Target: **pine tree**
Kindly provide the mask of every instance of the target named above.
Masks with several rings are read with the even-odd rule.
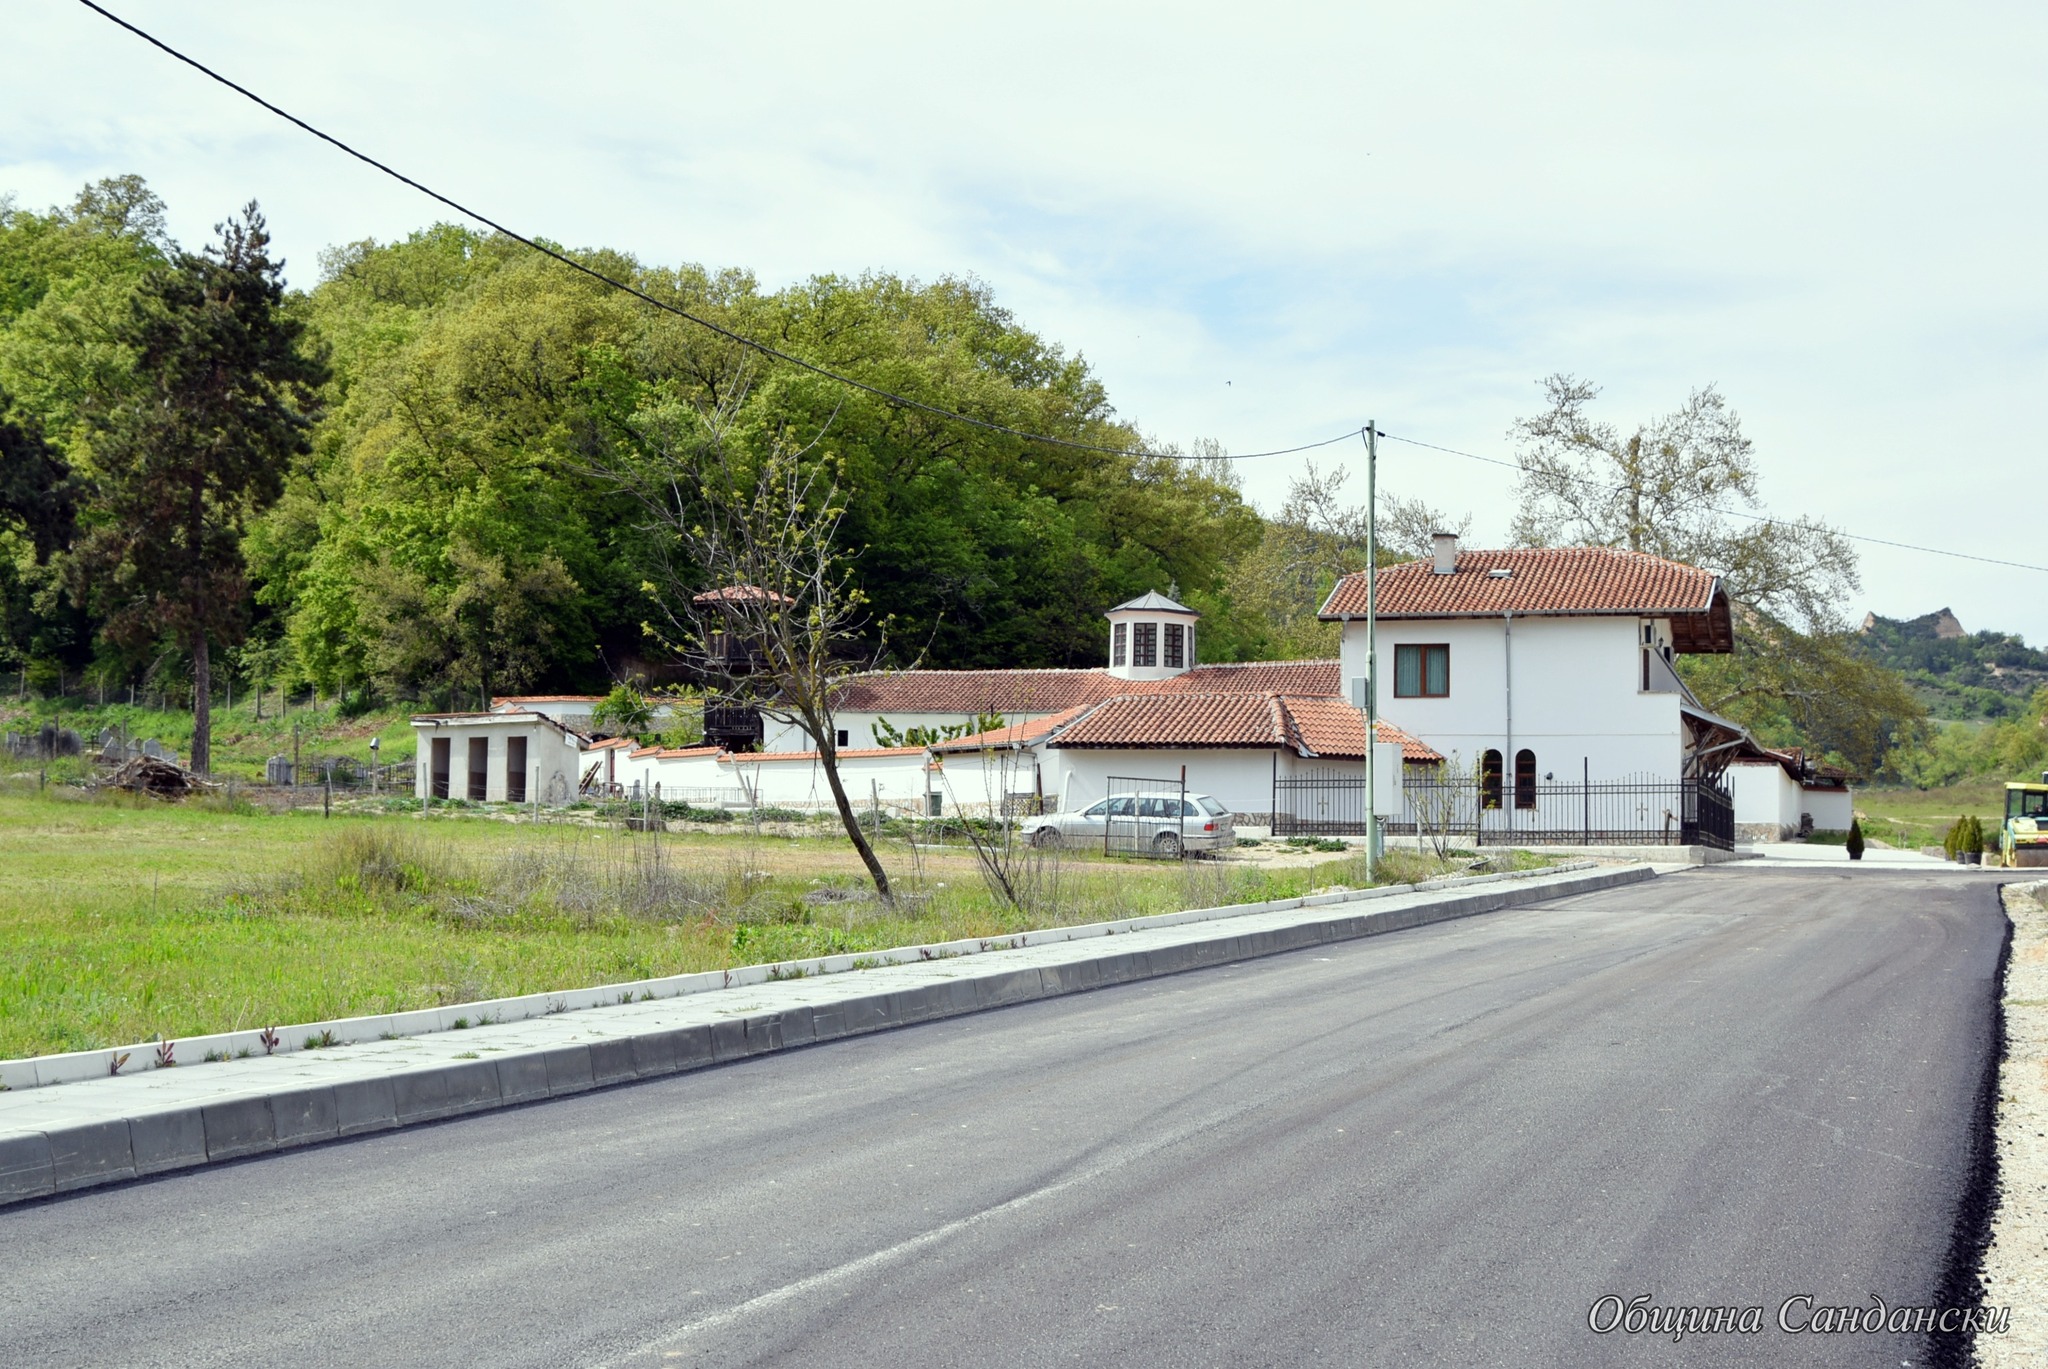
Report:
[[[290,459],[307,451],[315,388],[325,379],[325,364],[302,345],[302,325],[283,311],[282,262],[271,259],[265,221],[253,200],[240,217],[217,226],[218,240],[199,255],[181,251],[143,284],[119,338],[136,356],[135,385],[101,404],[94,453],[99,479],[74,568],[84,591],[107,615],[107,637],[132,646],[170,639],[189,652],[194,678],[192,769],[210,770],[211,647],[239,639],[248,597],[240,536],[246,520],[278,498]]]

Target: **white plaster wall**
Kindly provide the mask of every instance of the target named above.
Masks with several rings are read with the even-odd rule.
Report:
[[[1812,815],[1814,829],[1826,831],[1847,831],[1854,819],[1852,790],[1802,790],[1803,811]]]
[[[1800,786],[1776,763],[1737,763],[1729,766],[1726,772],[1726,783],[1733,799],[1734,821],[1739,826],[1770,827],[1782,837],[1796,832],[1802,808]]]
[[[721,787],[744,791],[755,796],[758,804],[812,810],[829,809],[834,805],[830,788],[817,761],[768,761],[728,755],[719,764]],[[876,789],[884,805],[914,805],[922,810],[926,790],[923,752],[901,756],[839,759],[839,778],[850,800],[858,807],[867,805]]]
[[[983,815],[999,811],[1005,794],[1045,793],[1050,808],[1057,797],[1056,791],[1039,787],[1051,776],[1042,775],[1043,756],[1036,748],[1024,748],[1016,750],[955,753],[944,754],[938,769],[931,774],[930,789],[943,795],[945,812]]]
[[[1272,808],[1273,750],[1243,751],[1215,749],[1162,750],[1125,750],[1053,747],[1048,749],[1054,769],[1047,792],[1059,794],[1058,811],[1079,811],[1107,795],[1109,777],[1142,777],[1178,784],[1182,764],[1187,766],[1187,790],[1211,795],[1234,812],[1267,814]]]
[[[1266,815],[1272,811],[1275,751],[1194,748],[1126,750],[1050,747],[1047,752],[1046,793],[1059,811],[1079,811],[1107,795],[1109,777],[1143,777],[1178,783],[1181,765],[1187,765],[1187,790],[1211,795],[1235,813]],[[1375,799],[1381,816],[1398,816],[1401,810],[1401,753],[1398,744],[1376,745]],[[1278,752],[1278,774],[1283,778],[1313,771],[1334,771],[1350,777],[1362,777],[1362,762],[1299,757],[1290,751]]]
[[[691,802],[703,804],[739,801],[730,776],[722,770],[716,753],[699,756],[662,759],[652,753],[635,761],[620,760],[617,780],[628,796],[638,798],[658,793],[664,801]]]
[[[1505,773],[1511,778],[1514,752],[1527,747],[1535,753],[1538,776],[1554,774],[1556,782],[1572,782],[1588,772],[1595,782],[1645,776],[1675,782],[1682,773],[1682,738],[1677,693],[1641,690],[1641,622],[1634,617],[1516,618],[1512,626],[1512,741],[1508,711],[1508,658],[1503,619],[1382,620],[1378,630],[1379,714],[1470,771],[1487,748],[1503,751]],[[1395,648],[1402,644],[1437,644],[1450,647],[1449,696],[1442,699],[1395,697]],[[1351,679],[1365,675],[1364,624],[1356,621],[1345,625],[1340,666],[1348,697]]]

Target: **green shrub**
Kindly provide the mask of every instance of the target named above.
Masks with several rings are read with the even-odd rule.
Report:
[[[1850,860],[1860,860],[1864,852],[1865,843],[1860,824],[1860,820],[1854,818],[1845,844]]]

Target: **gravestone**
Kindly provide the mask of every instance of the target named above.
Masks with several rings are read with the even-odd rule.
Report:
[[[266,760],[266,782],[273,785],[288,786],[293,783],[293,763],[287,756],[275,755]]]

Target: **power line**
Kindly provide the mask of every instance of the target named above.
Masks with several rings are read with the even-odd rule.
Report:
[[[945,420],[1036,443],[1099,454],[1179,460],[1249,460],[1298,454],[1362,436],[1362,428],[1291,448],[1210,457],[1088,443],[1034,432],[965,414],[894,392],[799,357],[658,298],[514,230],[496,220],[400,172],[287,111],[90,0],[78,2],[171,57],[351,157],[468,218],[582,274],[764,356],[898,405]],[[2010,568],[2048,573],[2048,567],[1851,533],[1840,532],[1848,540]],[[1519,471],[1519,464],[1384,432],[1379,435],[1405,444]],[[1768,516],[1715,507],[1723,515],[1764,524],[1783,522]],[[1600,488],[1618,489],[1579,477],[1565,477]]]
[[[2001,559],[1830,529],[1837,535],[1851,541],[2048,574],[2048,566]],[[1381,430],[1379,436],[1385,439],[1520,472],[1523,468],[1515,462],[1400,436]],[[1786,523],[1785,519],[1717,506],[1708,506],[1722,515],[1766,525]],[[1564,475],[1560,478],[1604,491],[1619,492],[1627,488],[1584,477]]]
[[[90,0],[78,0],[82,5],[184,64],[333,147],[468,218],[574,270],[757,353],[895,404],[946,420],[1040,444],[1100,454],[1179,460],[1248,460],[1295,454],[1328,446],[1358,436],[1356,428],[1322,440],[1290,448],[1210,457],[1129,447],[1113,447],[1037,433],[955,411],[894,392],[809,361],[658,298],[514,230],[500,222],[400,172],[291,113]]]

